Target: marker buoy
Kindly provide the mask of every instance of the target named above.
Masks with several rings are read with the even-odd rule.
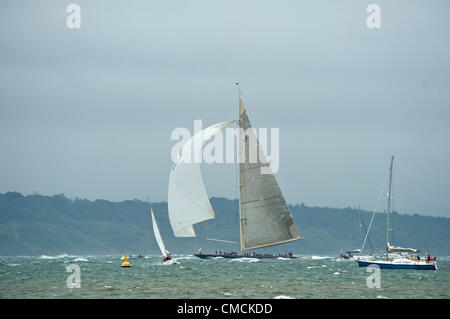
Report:
[[[127,260],[128,256],[127,258],[127,255],[124,256],[125,261],[121,264],[121,267],[131,267],[131,265]]]

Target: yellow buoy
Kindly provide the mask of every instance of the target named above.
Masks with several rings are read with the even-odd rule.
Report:
[[[128,256],[127,258],[127,255],[124,256],[125,261],[120,265],[123,267],[130,267],[131,265],[127,260]]]

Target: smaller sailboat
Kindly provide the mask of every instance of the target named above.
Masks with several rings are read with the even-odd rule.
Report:
[[[389,188],[387,196],[386,229],[386,253],[384,257],[367,260],[357,260],[359,267],[367,267],[370,265],[376,265],[381,269],[404,269],[427,270],[437,270],[436,258],[431,258],[430,255],[421,258],[418,254],[420,251],[419,249],[398,247],[390,245],[390,222],[389,217],[390,213],[392,184],[392,175],[394,156],[391,156],[390,160],[389,175]]]
[[[373,257],[370,255],[363,256],[361,253],[364,247],[364,245],[362,239],[363,227],[366,234],[366,239],[368,239],[367,234],[368,236],[367,231],[362,219],[361,212],[361,211],[358,205],[358,216],[360,232],[360,242],[361,248],[358,249],[348,250],[344,252],[341,251],[340,255],[337,257],[336,261],[348,261],[352,260],[352,261],[360,259],[369,259]],[[373,254],[373,248],[372,250],[372,256]],[[365,239],[364,242],[365,244]],[[370,244],[370,239],[369,242]]]
[[[152,208],[151,210],[152,220],[155,237],[162,254],[162,264],[164,265],[168,265],[175,264],[177,263],[176,259],[172,256],[171,256],[170,252],[166,250],[161,236],[158,228],[154,214]]]
[[[352,260],[358,257],[355,257],[355,254],[359,254],[360,253],[360,249],[356,249],[354,250],[350,250],[343,252],[340,253],[337,260]]]

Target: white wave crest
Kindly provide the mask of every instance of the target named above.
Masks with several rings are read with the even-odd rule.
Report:
[[[53,256],[42,255],[38,258],[41,259],[56,259],[72,257],[77,257],[75,256],[70,256],[66,254],[59,254],[61,255]]]
[[[260,262],[260,260],[256,258],[249,258],[245,257],[243,258],[239,258],[233,259],[229,262],[236,262],[234,261],[241,262]]]
[[[178,257],[175,259],[180,260],[184,260],[182,259],[191,260],[197,260],[198,258],[192,255],[188,255],[190,256]]]
[[[295,299],[295,298],[290,296],[284,295],[278,295],[280,296],[276,296],[272,299]]]

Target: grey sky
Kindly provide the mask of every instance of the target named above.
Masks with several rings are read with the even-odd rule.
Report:
[[[254,127],[280,128],[280,166],[277,177],[287,202],[318,206],[343,207],[359,205],[369,211],[375,207],[382,184],[386,182],[389,154],[395,154],[394,183],[395,209],[403,213],[417,213],[450,217],[450,48],[448,37],[450,26],[450,2],[446,1],[62,1],[20,1],[2,1],[0,15],[0,192],[13,191],[48,194],[63,193],[68,197],[101,198],[117,201],[136,198],[166,201],[170,167],[171,133],[174,128],[183,127],[193,130],[193,121],[200,118],[205,126],[237,118],[237,92],[234,83],[240,81],[247,110]],[[210,196],[236,197],[236,166],[228,164],[203,165],[205,184]],[[81,29],[68,29],[66,8],[71,2],[81,5]],[[381,29],[368,29],[366,8],[372,2],[381,6]],[[384,196],[378,208],[385,209]]]

